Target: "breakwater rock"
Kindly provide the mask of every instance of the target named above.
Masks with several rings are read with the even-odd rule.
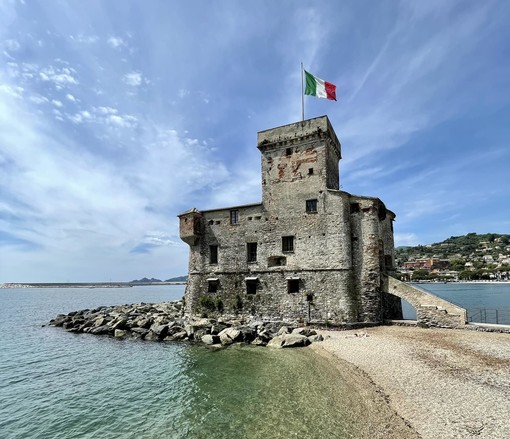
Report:
[[[153,304],[133,304],[87,309],[59,315],[49,322],[50,326],[61,327],[69,332],[103,335],[121,338],[129,338],[153,341],[177,341],[184,340],[202,343],[214,347],[226,346],[239,342],[262,346],[280,348],[306,346],[313,342],[322,341],[322,337],[309,327],[299,327],[298,323],[277,321],[265,321],[249,318],[238,319],[220,318],[216,319],[187,317],[183,317],[183,305],[181,301]]]

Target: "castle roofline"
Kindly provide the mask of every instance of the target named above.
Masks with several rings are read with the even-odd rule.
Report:
[[[385,204],[379,197],[367,196],[352,194],[345,191],[336,190],[332,189],[327,189],[328,192],[335,193],[340,193],[348,195],[351,198],[370,200],[377,201],[383,205],[389,215],[393,217],[393,219],[396,218],[396,214],[394,212],[387,208]]]
[[[259,131],[257,135],[257,147],[261,152],[270,149],[280,148],[294,143],[298,141],[301,142],[304,140],[312,140],[320,138],[329,137],[331,143],[340,160],[341,158],[341,145],[331,124],[327,115],[322,116],[297,122],[270,129]]]
[[[178,215],[177,214],[178,217],[186,215],[191,213],[195,213],[200,214],[213,212],[225,210],[232,210],[244,208],[262,206],[262,203],[249,203],[251,204],[247,204],[234,206],[218,208],[213,209],[201,210],[200,211],[195,208],[189,210]]]
[[[199,212],[196,208],[192,208],[182,213],[177,215],[177,217],[178,217],[194,213],[196,214],[200,214],[200,210]]]

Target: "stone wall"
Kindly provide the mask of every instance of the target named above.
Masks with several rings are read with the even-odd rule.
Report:
[[[416,309],[417,319],[418,324],[435,327],[455,328],[460,327],[464,327],[467,321],[467,310],[451,303],[417,287],[402,282],[390,276],[384,276],[384,289],[385,293],[401,298],[405,300]]]

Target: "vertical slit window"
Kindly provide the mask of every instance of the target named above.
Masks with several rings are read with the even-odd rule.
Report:
[[[239,211],[237,210],[231,210],[230,213],[230,223],[233,225],[238,224],[239,220]]]
[[[209,263],[212,264],[217,264],[218,262],[218,246],[216,245],[210,245],[209,248]]]
[[[247,262],[256,262],[257,260],[257,243],[247,243]]]
[[[247,279],[246,282],[246,293],[249,294],[256,294],[257,286],[257,279]]]

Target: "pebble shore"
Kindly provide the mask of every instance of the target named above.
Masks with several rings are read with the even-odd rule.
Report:
[[[444,329],[425,329],[413,327],[381,326],[363,330],[349,331],[321,331],[325,341],[310,347],[321,354],[332,357],[337,367],[353,366],[366,377],[366,385],[384,394],[390,407],[423,439],[474,438],[487,439],[510,438],[510,334]]]

